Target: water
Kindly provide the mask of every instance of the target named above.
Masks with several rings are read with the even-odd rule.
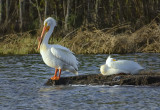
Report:
[[[48,110],[76,110],[74,109],[80,110],[84,109],[89,110],[107,110],[105,109],[113,110],[111,109],[133,110],[137,109],[138,110],[160,110],[160,87],[136,86],[108,86],[100,85],[102,86],[82,85],[55,86],[44,86],[44,83],[53,75],[54,69],[46,66],[43,62],[40,55],[34,54],[35,55],[13,56],[1,56],[0,59],[0,109],[3,110]],[[104,54],[102,55],[77,55],[79,62],[79,75],[86,74],[95,74],[99,73],[99,66],[105,63],[105,61],[108,55]],[[123,54],[125,55],[114,54],[113,57],[117,59],[128,59],[136,61],[148,70],[156,71],[160,71],[160,54]],[[62,72],[62,77],[65,77],[75,75],[67,72]]]

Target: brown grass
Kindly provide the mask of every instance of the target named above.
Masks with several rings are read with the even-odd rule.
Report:
[[[4,54],[2,55],[9,54],[24,54],[37,53],[36,49],[37,45],[37,38],[32,36],[29,32],[25,32],[27,33],[19,34],[13,34],[7,35],[3,37],[0,37],[2,38],[0,39],[4,41],[0,42],[0,54]]]
[[[39,53],[39,51],[37,51],[38,43],[37,37],[40,36],[41,32],[41,29],[37,30],[36,29],[36,34],[34,35],[31,34],[33,30],[32,31],[28,31],[21,34],[21,33],[7,35],[5,36],[0,36],[0,55],[5,55],[20,54],[24,55],[22,54],[30,54]],[[52,36],[49,43],[58,43],[58,41],[62,38],[57,39],[53,39],[53,38]]]
[[[154,20],[151,23],[141,28],[133,33],[132,34],[130,25],[125,24],[123,25],[119,25],[109,29],[105,29],[99,30],[95,29],[91,31],[83,28],[79,29],[76,30],[66,35],[67,36],[62,39],[61,37],[51,37],[49,43],[59,44],[69,48],[71,50],[75,53],[78,54],[88,54],[109,53],[130,53],[145,52],[150,53],[148,52],[160,53],[160,27],[158,23]],[[31,32],[26,32],[22,34],[12,34],[1,37],[0,38],[0,54],[23,54],[40,53],[36,50],[37,48],[37,36],[39,36],[42,30],[38,30],[36,35],[34,36],[29,33]],[[118,30],[126,30],[122,33],[117,34]]]
[[[145,26],[133,33],[130,33],[129,28],[122,34],[115,34],[115,31],[120,28],[115,29],[113,28],[106,31],[100,30],[88,31],[90,30],[81,31],[83,30],[78,30],[77,33],[69,37],[68,36],[63,39],[60,43],[60,44],[65,46],[69,48],[74,52],[78,54],[82,53],[84,54],[88,54],[107,53],[127,53],[146,52],[152,52],[159,53],[160,51],[160,26],[155,22],[151,22],[151,23]]]

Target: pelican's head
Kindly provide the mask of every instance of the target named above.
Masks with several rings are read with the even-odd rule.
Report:
[[[52,25],[53,28],[57,25],[56,20],[51,17],[48,17],[44,22],[44,27],[46,27],[50,28]]]
[[[41,35],[42,36],[38,38],[39,43],[38,46],[37,50],[39,50],[40,46],[42,42],[42,37],[43,39],[44,33],[45,33],[49,31],[53,31],[53,30],[56,25],[56,20],[51,17],[49,17],[44,21],[44,25]]]
[[[106,61],[106,64],[110,64],[108,63],[112,62],[117,60],[113,58],[112,59],[109,55]]]

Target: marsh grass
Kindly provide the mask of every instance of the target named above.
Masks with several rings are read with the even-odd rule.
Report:
[[[41,30],[37,30],[36,34],[32,35],[30,32],[30,31],[22,33],[6,35],[7,36],[0,37],[0,55],[11,55],[22,54],[20,55],[27,54],[32,54],[39,53],[39,49],[37,52],[38,43],[38,39],[37,41],[38,36],[40,36],[41,32]],[[51,44],[56,43],[56,44],[63,38],[53,38],[53,35],[50,39],[49,43]]]
[[[129,27],[126,31],[122,33],[116,34],[116,32],[119,28],[114,28],[106,30],[108,31],[99,30],[95,30],[91,31],[87,30],[83,31],[81,29],[77,31],[76,35],[71,36],[63,39],[60,41],[60,44],[65,46],[69,48],[74,52],[78,54],[82,53],[83,54],[88,54],[107,53],[134,53],[141,52],[154,53],[152,52],[159,53],[160,51],[160,28],[159,24],[154,21],[149,24],[136,31],[133,33],[131,33],[130,28],[132,27]],[[121,27],[120,25],[120,29],[126,26]]]
[[[101,53],[105,54],[112,53],[138,53],[136,52],[159,53],[160,51],[160,24],[153,20],[150,24],[146,25],[138,30],[132,33],[130,25],[126,24],[124,25],[120,25],[109,29],[105,29],[99,30],[98,29],[90,30],[82,28],[76,30],[68,34],[63,38],[58,36],[51,36],[49,43],[52,44],[59,44],[63,46],[67,47],[72,51],[77,54],[94,54]],[[12,34],[1,37],[0,38],[0,53],[1,55],[18,54],[28,54],[39,53],[39,51],[37,51],[37,47],[38,43],[37,40],[37,36],[40,36],[42,30],[38,30],[36,34],[32,35],[30,32],[26,32],[22,34]],[[126,30],[121,33],[117,33],[118,30]]]
[[[26,54],[33,53],[37,53],[35,46],[36,48],[37,46],[37,38],[32,36],[29,32],[25,32],[27,33],[19,34],[13,34],[7,35],[3,37],[0,38],[4,41],[0,42],[1,47],[0,45],[0,54],[4,54],[2,55],[9,54]]]

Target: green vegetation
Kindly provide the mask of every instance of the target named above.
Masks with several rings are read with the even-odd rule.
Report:
[[[156,17],[159,13],[159,9],[160,3],[158,0],[0,0],[0,25],[1,23],[0,31],[0,35],[7,35],[5,34],[24,32],[31,30],[38,29],[42,26],[43,22],[43,20],[50,16],[54,17],[57,21],[58,22],[58,26],[57,31],[63,33],[64,35],[78,28],[85,27],[90,29],[91,28],[101,29],[114,27],[120,24],[120,25],[126,23],[130,25],[131,25],[132,29],[131,31],[133,32],[146,24],[150,23],[152,19]]]

